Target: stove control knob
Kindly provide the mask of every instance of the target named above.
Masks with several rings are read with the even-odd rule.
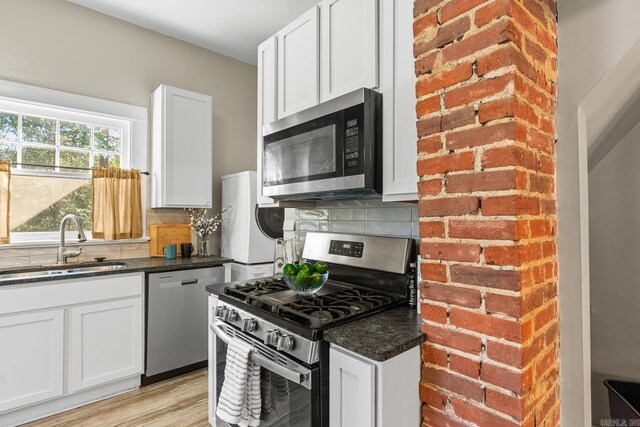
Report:
[[[257,329],[258,323],[255,319],[251,318],[246,318],[242,320],[241,330],[244,332],[249,332],[249,333],[254,331]]]
[[[264,344],[267,345],[277,345],[280,335],[279,331],[274,329],[271,329],[265,333],[264,340]]]
[[[295,340],[293,336],[289,335],[282,335],[278,338],[276,346],[277,350],[282,351],[288,351],[293,350],[295,344]]]
[[[236,320],[237,316],[237,312],[235,309],[231,309],[229,310],[224,312],[222,317],[224,321],[233,322]]]
[[[216,316],[224,319],[226,317],[228,309],[226,306],[218,306],[217,308],[216,306],[216,310],[215,314]]]

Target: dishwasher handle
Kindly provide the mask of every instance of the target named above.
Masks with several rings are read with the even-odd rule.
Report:
[[[182,281],[181,284],[183,286],[188,285],[197,284],[199,280],[198,279],[194,279],[192,280]]]

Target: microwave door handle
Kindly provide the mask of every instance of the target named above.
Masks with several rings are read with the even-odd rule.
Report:
[[[310,371],[303,373],[298,372],[276,363],[258,354],[252,350],[251,355],[253,361],[262,367],[295,383],[301,385],[307,389],[311,389],[311,382]],[[210,323],[210,328],[218,338],[220,338],[225,344],[229,344],[231,339],[225,332],[221,330],[215,322]]]

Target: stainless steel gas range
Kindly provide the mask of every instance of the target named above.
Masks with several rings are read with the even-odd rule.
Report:
[[[228,427],[227,423],[215,417],[216,404],[223,383],[227,343],[234,338],[252,345],[252,359],[261,367],[262,427],[277,426],[325,427],[329,425],[329,345],[322,339],[324,331],[347,322],[407,303],[408,284],[415,273],[410,266],[415,252],[413,239],[388,237],[308,232],[302,258],[313,261],[324,261],[329,265],[330,279],[317,293],[310,295],[296,294],[282,281],[269,278],[229,284],[218,296],[210,296],[209,419],[211,424],[217,427]]]

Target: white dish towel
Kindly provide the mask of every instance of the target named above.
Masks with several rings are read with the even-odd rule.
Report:
[[[251,357],[252,347],[233,337],[228,345],[223,384],[217,405],[216,414],[219,418],[231,424],[237,424],[241,427],[259,426],[261,409],[260,380],[260,366],[254,363]]]

